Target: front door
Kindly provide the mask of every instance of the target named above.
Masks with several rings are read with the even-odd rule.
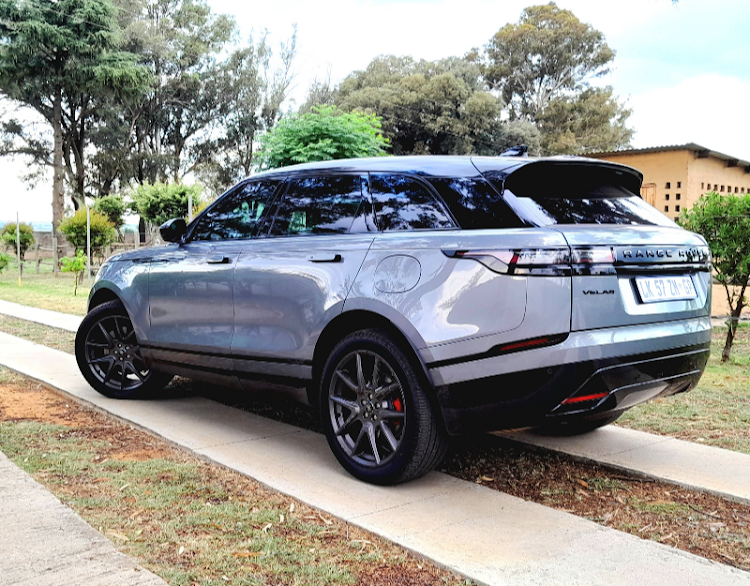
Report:
[[[235,277],[235,294],[234,298],[235,330],[232,347],[237,372],[242,380],[310,379],[315,341],[325,325],[339,313],[374,238],[374,226],[367,220],[371,209],[362,196],[362,182],[366,179],[358,175],[335,175],[288,179],[286,193],[280,196],[268,221],[266,236],[248,242],[239,257]]]

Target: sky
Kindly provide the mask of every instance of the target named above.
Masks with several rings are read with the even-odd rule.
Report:
[[[604,33],[608,44],[617,52],[611,73],[602,79],[633,110],[628,124],[636,130],[632,143],[637,148],[693,142],[750,162],[750,0],[606,0],[558,0],[557,5],[570,10],[581,20]],[[294,108],[303,102],[311,81],[329,77],[335,84],[352,71],[365,68],[374,57],[384,54],[408,55],[429,60],[462,55],[475,47],[482,47],[505,24],[518,21],[523,8],[535,2],[528,0],[285,0],[264,1],[208,0],[214,12],[233,14],[244,38],[267,30],[269,42],[276,47],[290,36],[296,23],[298,32],[295,84],[287,107]],[[25,221],[51,221],[51,179],[30,192],[17,177],[20,173],[19,164],[0,159],[0,176],[5,187],[0,194],[0,220],[14,219],[17,210]]]

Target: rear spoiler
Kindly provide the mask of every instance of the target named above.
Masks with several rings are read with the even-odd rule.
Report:
[[[477,170],[494,184],[501,192],[507,189],[519,197],[526,197],[543,195],[547,197],[618,197],[639,195],[643,176],[638,170],[624,165],[593,159],[566,157],[519,161],[514,165],[507,165],[507,159],[500,164],[494,163],[491,157],[473,157],[472,161]]]

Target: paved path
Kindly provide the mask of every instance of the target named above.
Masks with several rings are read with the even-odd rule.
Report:
[[[0,314],[4,314],[10,316],[73,332],[76,332],[81,322],[82,318],[78,316],[47,310],[30,307],[6,301],[0,300]]]
[[[541,447],[617,468],[674,483],[684,487],[708,492],[743,503],[750,504],[750,456],[731,451],[667,437],[614,426],[609,426],[584,435],[569,437],[547,437],[528,432],[513,433],[501,436],[528,445]]]
[[[49,491],[10,461],[4,454],[0,453],[0,573],[0,582],[5,586],[166,586],[166,582],[141,567],[132,559],[116,550],[113,544],[92,528],[71,510],[59,502]]]
[[[597,525],[586,520],[436,472],[416,481],[390,488],[372,486],[353,479],[340,468],[321,435],[234,409],[202,398],[192,397],[146,401],[115,401],[99,395],[82,380],[73,356],[0,333],[0,363],[48,384],[207,458],[254,478],[268,486],[397,543],[482,583],[501,586],[568,586],[602,584],[617,586],[750,586],[750,574],[669,547]]]

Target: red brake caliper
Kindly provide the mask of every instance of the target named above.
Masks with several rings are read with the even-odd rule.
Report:
[[[396,411],[401,412],[403,412],[403,406],[400,399],[398,398],[392,402],[392,404]],[[394,427],[401,425],[401,421],[397,420],[395,420],[391,422],[393,423]]]

